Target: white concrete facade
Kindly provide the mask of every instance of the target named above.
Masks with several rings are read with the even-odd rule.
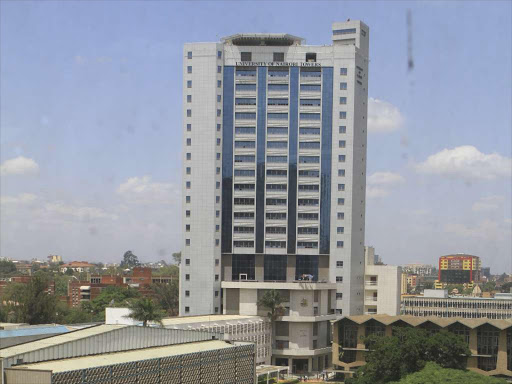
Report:
[[[373,247],[365,247],[365,279],[364,310],[365,314],[379,314],[395,316],[400,314],[402,283],[402,271],[401,267],[385,265],[374,265],[374,258],[375,251]]]

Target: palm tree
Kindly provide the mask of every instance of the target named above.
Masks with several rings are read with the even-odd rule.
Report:
[[[283,314],[283,308],[282,304],[284,300],[281,296],[277,290],[273,289],[265,291],[264,295],[258,301],[258,306],[260,306],[269,309],[267,314],[269,318],[271,323],[272,339],[272,347],[274,350],[275,338],[275,322],[277,318]]]
[[[150,298],[142,298],[132,302],[129,307],[131,310],[129,317],[135,320],[141,321],[143,322],[143,326],[147,326],[148,322],[154,322],[162,324],[162,320],[166,314],[157,303],[156,303]]]

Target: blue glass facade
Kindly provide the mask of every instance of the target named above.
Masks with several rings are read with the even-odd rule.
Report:
[[[330,221],[331,177],[332,149],[332,124],[333,90],[333,68],[322,68],[323,75],[322,78],[322,121],[321,140],[322,144],[321,153],[321,184],[320,219],[320,241],[319,254],[329,254],[330,248]]]
[[[264,249],[265,227],[264,229],[265,207],[265,153],[266,121],[266,106],[267,102],[266,97],[267,67],[258,67],[257,90],[257,161],[256,184],[256,245],[255,249],[256,253],[263,253]]]
[[[290,70],[290,87],[289,118],[289,165],[288,212],[288,233],[287,250],[288,254],[294,254],[296,251],[296,223],[297,201],[297,153],[298,131],[298,119],[299,97],[299,68],[293,66]]]
[[[223,145],[222,168],[222,235],[221,248],[223,253],[231,253],[232,249],[232,220],[233,200],[232,195],[233,173],[233,123],[234,101],[234,76],[235,68],[227,66],[224,69],[223,81],[224,85],[223,92]]]

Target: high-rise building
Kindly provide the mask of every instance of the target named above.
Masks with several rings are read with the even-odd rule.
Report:
[[[453,255],[441,256],[439,259],[439,268],[437,285],[442,284],[460,284],[478,282],[480,281],[481,267],[481,262],[479,257],[466,254],[455,254]]]
[[[304,39],[287,34],[237,34],[223,38],[221,42],[185,44],[183,55],[183,113],[184,135],[183,186],[183,247],[180,284],[180,315],[197,315],[215,313],[257,315],[267,313],[256,304],[267,289],[278,289],[285,299],[286,314],[276,329],[281,335],[281,348],[275,347],[274,356],[305,356],[305,360],[289,360],[295,371],[318,369],[325,365],[321,348],[328,348],[329,319],[336,314],[362,314],[364,309],[364,248],[369,28],[361,21],[349,21],[332,25],[332,45],[316,46],[306,45]]]

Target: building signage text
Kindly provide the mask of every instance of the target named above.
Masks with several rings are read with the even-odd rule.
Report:
[[[316,62],[257,62],[239,61],[241,62],[236,62],[236,66],[264,66],[273,67],[271,66],[280,67],[321,67],[321,64]]]

